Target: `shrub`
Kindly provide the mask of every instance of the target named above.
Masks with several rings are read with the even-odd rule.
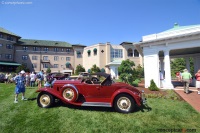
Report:
[[[153,79],[149,82],[151,82],[150,85],[149,90],[154,91],[158,91],[159,89],[156,85]]]

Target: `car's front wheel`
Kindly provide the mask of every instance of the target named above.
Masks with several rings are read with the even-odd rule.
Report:
[[[134,99],[130,96],[126,94],[121,94],[119,95],[115,98],[114,105],[115,110],[121,113],[128,113],[132,112],[135,108],[135,103]]]
[[[40,92],[37,98],[37,102],[38,106],[44,108],[48,108],[52,106],[53,106],[54,102],[55,102],[54,98],[51,94],[43,92]]]

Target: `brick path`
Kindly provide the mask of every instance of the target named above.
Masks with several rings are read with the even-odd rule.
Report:
[[[172,81],[173,85],[174,85],[175,89],[174,89],[177,94],[179,95],[187,102],[197,111],[200,112],[200,95],[197,94],[197,90],[196,88],[191,86],[189,87],[190,93],[188,94],[184,93],[184,90],[181,82],[176,81]]]
[[[200,112],[200,95],[197,94],[197,91],[195,87],[190,87],[190,93],[188,94],[184,93],[184,90],[182,86],[181,87],[179,86],[174,89],[177,94],[179,95],[187,102],[197,111]]]

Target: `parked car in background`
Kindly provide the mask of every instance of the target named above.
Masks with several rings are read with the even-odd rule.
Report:
[[[141,106],[146,101],[144,95],[144,93],[135,88],[135,87],[125,83],[119,82],[115,82],[112,80],[110,75],[105,73],[96,73],[89,77],[80,79],[81,78],[70,80],[55,80],[52,88],[48,87],[40,88],[40,89],[36,91],[39,92],[37,99],[37,103],[39,107],[46,108],[53,106],[56,102],[55,101],[61,100],[62,102],[66,104],[70,104],[78,106],[89,106],[110,107],[114,107],[116,111],[123,113],[128,113],[132,112],[135,108],[137,106]],[[94,77],[99,80],[93,81],[90,79]]]
[[[57,73],[49,73],[48,75],[47,73],[46,79],[47,77],[47,82],[51,83],[54,79],[59,80],[64,80],[69,77],[69,74]]]

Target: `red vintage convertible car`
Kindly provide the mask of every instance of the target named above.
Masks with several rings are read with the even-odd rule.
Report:
[[[88,78],[72,80],[56,80],[54,83],[52,88],[50,87],[40,88],[42,89],[37,90],[37,92],[39,92],[37,99],[38,106],[41,107],[46,108],[50,107],[55,103],[55,99],[58,99],[67,104],[70,104],[80,106],[93,106],[110,107],[114,107],[116,111],[123,113],[127,113],[132,112],[135,108],[137,106],[141,106],[145,101],[144,94],[134,87],[128,84],[120,82],[114,82],[109,74],[101,73],[97,73],[93,75],[89,75]],[[92,79],[96,79],[93,82]]]

